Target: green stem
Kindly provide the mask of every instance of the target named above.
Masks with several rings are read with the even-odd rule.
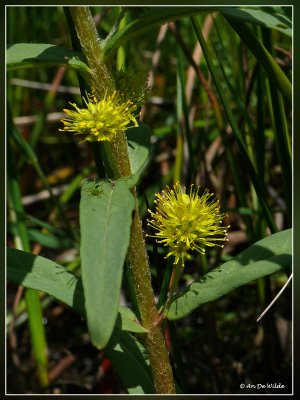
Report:
[[[167,310],[172,302],[174,298],[174,295],[177,289],[179,281],[181,274],[181,272],[184,267],[184,265],[179,263],[174,265],[169,287],[168,299],[164,308]]]
[[[181,264],[172,264],[168,263],[166,272],[164,277],[163,286],[160,294],[159,303],[158,301],[159,312],[161,316],[167,315],[168,310],[175,297],[181,273],[184,267],[183,261]]]
[[[163,278],[163,280],[159,296],[158,305],[158,310],[163,309],[163,307],[162,307],[166,302],[168,297],[169,287],[170,282],[172,274],[173,268],[173,263],[171,259],[169,257],[168,260],[165,272]]]
[[[36,366],[36,371],[40,386],[43,388],[49,386],[48,366],[47,345],[44,326],[42,322],[43,318],[41,302],[40,301],[38,291],[28,288],[25,292],[25,297],[26,305],[28,313],[28,319],[31,337],[31,342],[35,360]]]
[[[152,371],[155,388],[157,393],[176,393],[175,388],[172,371],[162,329],[159,323],[160,319],[156,306],[151,283],[151,278],[146,249],[138,207],[136,199],[136,204],[131,229],[131,236],[128,254],[129,265],[131,269],[134,286],[142,324],[148,331],[145,340],[145,344],[147,349]],[[104,94],[114,90],[114,83],[103,61],[103,55],[96,29],[92,17],[88,8],[84,7],[72,7],[70,10],[83,51],[87,59],[92,72],[92,79],[91,84],[97,98],[101,98]],[[114,141],[109,143],[104,149],[106,153],[108,161],[112,166],[111,170],[114,175],[112,178],[131,175],[130,165],[127,144],[125,134],[118,136]],[[136,197],[135,191],[133,192]]]
[[[69,8],[83,52],[91,69],[92,81],[92,86],[96,95],[102,98],[107,94],[111,94],[114,90],[114,82],[106,66],[103,61],[103,52],[101,48],[101,43],[91,14],[88,7],[73,7]]]

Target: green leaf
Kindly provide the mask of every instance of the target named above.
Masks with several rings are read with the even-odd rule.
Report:
[[[105,44],[104,51],[105,57],[108,58],[112,56],[117,49],[128,41],[133,39],[149,30],[153,30],[160,25],[170,21],[193,15],[202,13],[211,9],[195,7],[144,7],[142,16],[135,19],[113,35],[108,37],[108,39]]]
[[[11,248],[7,248],[7,280],[22,286],[42,291],[54,297],[60,301],[71,307],[84,318],[86,318],[83,289],[81,279],[73,273],[69,271],[64,267],[46,258],[22,251]],[[127,330],[138,333],[145,333],[146,331],[141,325],[137,323],[137,319],[135,315],[130,309],[120,306],[116,327],[123,330]]]
[[[58,235],[53,235],[48,233],[44,233],[36,229],[28,228],[27,229],[28,236],[30,241],[39,243],[44,247],[55,249],[70,248],[74,246],[74,242],[69,238],[64,236]],[[14,235],[18,234],[17,233],[17,225],[13,223],[8,223],[8,231]]]
[[[132,174],[139,174],[142,170],[147,160],[149,155],[150,143],[151,131],[149,126],[143,122],[139,122],[139,127],[135,128],[129,129],[126,134],[128,142],[128,149],[131,168]]]
[[[272,12],[272,8],[270,7],[270,11],[255,8],[251,7],[247,8],[241,7],[242,8],[232,7],[220,7],[220,12],[225,15],[231,17],[244,21],[260,25],[264,27],[276,30],[292,38],[292,23],[290,19],[285,15],[281,13]]]
[[[111,181],[107,180],[94,182],[86,181],[81,190],[80,213],[81,244],[82,276],[88,327],[92,342],[97,348],[104,348],[110,338],[117,318],[123,269],[130,237],[131,216],[134,206],[134,198],[123,180]]]
[[[35,229],[28,229],[28,231],[29,239],[42,245],[43,246],[54,249],[70,248],[74,246],[74,242],[70,239],[66,237],[60,237],[41,232]]]
[[[115,330],[107,346],[104,351],[106,355],[112,363],[114,368],[119,375],[124,385],[130,394],[155,394],[155,390],[152,379],[152,376],[145,350],[138,340],[128,333],[124,331],[117,331]]]
[[[138,321],[137,317],[131,309],[124,306],[119,306],[119,314],[117,320],[116,327],[124,331],[128,331],[138,333],[146,333],[147,331]]]
[[[264,276],[272,274],[284,268],[291,266],[292,260],[292,230],[288,229],[274,234],[257,242],[226,263],[210,272],[188,286],[175,300],[171,305],[167,315],[168,319],[173,320],[179,319],[184,317],[201,305],[219,298],[237,288]]]
[[[187,17],[194,16],[205,13],[211,13],[221,11],[224,15],[233,16],[241,20],[265,26],[277,30],[290,36],[291,34],[291,22],[288,17],[282,14],[268,12],[261,10],[231,7],[218,7],[144,7],[140,16],[112,35],[109,35],[105,42],[104,53],[106,58],[111,57],[118,48],[127,42],[165,23]]]
[[[61,47],[49,44],[33,43],[17,43],[8,47],[7,52],[7,70],[13,70],[21,68],[29,68],[48,67],[66,65],[70,66],[72,68],[77,69],[84,75],[88,77],[90,73],[90,70],[81,54],[66,48]]]
[[[119,178],[119,180],[122,180],[126,185],[129,190],[136,186],[139,180],[139,176],[137,175],[129,175],[131,176]]]

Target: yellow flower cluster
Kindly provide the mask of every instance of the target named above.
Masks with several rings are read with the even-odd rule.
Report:
[[[156,195],[156,212],[149,211],[153,220],[148,220],[148,225],[156,230],[154,237],[156,238],[157,242],[169,247],[170,250],[166,257],[175,256],[175,265],[181,260],[183,268],[185,260],[190,258],[189,252],[195,250],[202,254],[205,254],[205,247],[223,246],[222,242],[227,241],[227,227],[220,226],[225,214],[220,214],[220,209],[218,200],[210,200],[213,195],[206,190],[200,197],[199,192],[200,186],[196,190],[192,184],[189,194],[186,193],[186,188],[182,189],[178,181],[176,182],[173,189],[168,188]]]
[[[127,129],[130,122],[134,122],[132,127],[137,127],[138,125],[134,112],[137,108],[130,100],[122,101],[123,97],[115,90],[112,95],[106,97],[98,102],[94,96],[88,98],[88,101],[84,100],[87,108],[80,109],[76,104],[70,103],[75,109],[75,111],[64,109],[64,112],[68,115],[69,119],[63,119],[64,128],[59,131],[64,131],[73,132],[79,135],[84,135],[84,140],[89,142],[98,141],[110,141],[119,133]]]

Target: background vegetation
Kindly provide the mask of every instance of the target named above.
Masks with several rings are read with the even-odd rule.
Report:
[[[224,249],[210,249],[205,256],[196,255],[187,263],[180,283],[182,287],[238,254],[250,245],[272,233],[291,228],[291,128],[292,116],[290,82],[292,74],[291,9],[287,7],[252,8],[245,16],[238,8],[209,10],[199,13],[199,25],[206,42],[200,46],[196,27],[188,16],[164,24],[151,22],[151,9],[134,7],[127,10],[119,25],[120,30],[136,20],[142,21],[137,36],[127,36],[111,59],[113,67],[147,72],[150,95],[140,114],[140,119],[151,128],[150,153],[139,184],[138,199],[146,233],[147,208],[152,207],[155,193],[177,180],[188,186],[192,183],[209,188],[220,200],[222,211],[228,214],[225,223],[230,225],[229,240]],[[84,179],[97,177],[90,144],[58,131],[62,126],[60,121],[69,102],[81,103],[76,70],[63,65],[49,66],[41,63],[40,67],[28,68],[10,65],[7,74],[7,121],[8,245],[15,248],[26,236],[24,250],[49,258],[80,275],[80,261],[78,244],[80,188]],[[239,383],[268,383],[279,382],[287,386],[280,393],[291,392],[291,291],[289,287],[259,324],[255,320],[286,282],[287,272],[280,272],[238,288],[215,302],[205,304],[178,322],[168,324],[166,334],[176,378],[184,393],[244,393]],[[73,310],[49,296],[40,293],[47,343],[37,343],[38,348],[48,347],[48,362],[50,385],[46,392],[63,394],[126,393],[124,386],[104,351],[96,351],[90,342],[85,323]],[[7,292],[7,307],[8,360],[7,383],[8,393],[40,393],[33,359],[22,287],[9,282]],[[17,43],[46,43],[71,49],[69,30],[63,9],[55,7],[8,7],[7,12],[7,40],[10,45]],[[147,244],[155,293],[160,293],[166,268],[165,250],[149,238]],[[91,7],[100,37],[105,38],[116,23],[122,10],[116,7]],[[128,289],[125,274],[121,301],[128,306]],[[273,58],[269,59],[263,49],[267,49]]]

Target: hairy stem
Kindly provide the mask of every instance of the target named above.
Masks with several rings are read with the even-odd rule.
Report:
[[[159,315],[155,303],[151,282],[151,277],[146,249],[138,207],[137,200],[131,228],[131,236],[128,254],[128,259],[132,274],[141,321],[143,325],[148,331],[145,341],[146,350],[147,349],[152,371],[155,388],[157,393],[176,393],[175,388],[172,371],[162,329],[159,323]],[[103,61],[103,54],[95,26],[88,7],[72,7],[70,10],[82,48],[92,72],[91,81],[91,85],[95,94],[98,98],[114,90],[114,82],[106,66]],[[127,144],[125,134],[118,136],[114,141],[109,143],[104,149],[111,164],[114,178],[131,175],[130,165]]]
[[[141,220],[136,206],[131,229],[131,236],[128,257],[131,270],[142,324],[148,331],[145,342],[152,370],[153,378],[157,393],[176,393],[173,378],[172,370],[170,365],[168,352],[166,348],[163,332],[159,323],[160,317],[157,310],[151,285],[151,279],[148,260],[142,229]]]

